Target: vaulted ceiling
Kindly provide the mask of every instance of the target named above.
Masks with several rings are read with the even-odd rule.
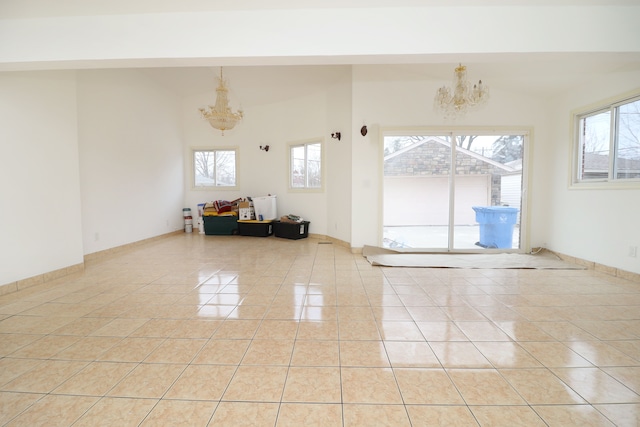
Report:
[[[426,79],[449,81],[452,76],[452,68],[460,62],[468,65],[468,77],[472,80],[482,79],[492,87],[542,96],[549,96],[588,82],[600,75],[623,70],[640,70],[640,51],[590,51],[589,45],[583,51],[567,52],[522,52],[494,51],[461,53],[431,52],[415,55],[331,55],[307,57],[300,56],[286,58],[266,55],[259,58],[186,57],[181,59],[100,58],[80,68],[113,68],[133,66],[181,96],[190,96],[214,89],[214,78],[222,64],[226,67],[226,76],[242,84],[233,87],[237,91],[250,91],[254,99],[274,95],[267,92],[270,87],[294,92],[299,88],[331,82],[352,64],[369,66],[372,78],[399,75],[403,80]],[[638,0],[326,0],[322,1],[312,0],[176,0],[121,0],[99,1],[73,0],[58,1],[44,0],[3,0],[0,4],[0,40],[4,22],[18,21],[27,23],[33,19],[51,19],[73,17],[125,15],[129,16],[175,14],[179,18],[183,13],[229,11],[332,9],[338,10],[351,9],[363,10],[362,17],[366,19],[366,9],[377,8],[428,7],[449,9],[484,6],[506,8],[516,12],[521,7],[550,7],[638,6]],[[435,34],[434,38],[475,37],[453,28],[451,34]],[[53,68],[66,68],[63,62],[53,63]],[[35,65],[30,69],[46,69],[51,65]],[[223,39],[211,43],[224,43]],[[241,93],[240,98],[249,99]]]

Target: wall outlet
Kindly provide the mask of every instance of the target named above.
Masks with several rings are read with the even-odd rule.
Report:
[[[95,242],[99,241],[100,237],[99,233],[97,231],[94,235],[94,241],[97,241]]]
[[[628,253],[629,257],[637,257],[637,246],[629,246],[629,250]]]

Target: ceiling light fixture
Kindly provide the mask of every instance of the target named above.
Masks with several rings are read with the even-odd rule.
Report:
[[[238,122],[243,119],[243,112],[240,108],[234,113],[229,106],[228,93],[228,88],[222,74],[222,66],[220,69],[220,76],[217,88],[216,89],[216,101],[214,106],[209,105],[207,108],[198,108],[203,118],[207,120],[213,128],[221,130],[224,137],[224,130],[233,129]]]
[[[454,69],[454,82],[453,89],[445,86],[440,87],[437,92],[434,101],[434,108],[438,111],[444,114],[445,118],[458,118],[464,116],[467,111],[475,109],[485,104],[489,97],[489,88],[481,82],[482,80],[472,86],[466,79],[466,66],[460,65]]]

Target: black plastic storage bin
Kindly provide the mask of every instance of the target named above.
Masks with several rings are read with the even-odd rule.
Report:
[[[273,235],[273,221],[245,220],[238,220],[238,228],[239,234],[243,236],[266,237]]]
[[[238,234],[238,230],[237,217],[230,215],[228,216],[203,216],[204,223],[204,227],[205,235],[231,235]]]
[[[273,225],[274,225],[274,233],[276,237],[291,239],[300,239],[308,237],[308,230],[310,222],[308,221],[304,221],[297,223],[291,223],[279,221],[275,221]]]

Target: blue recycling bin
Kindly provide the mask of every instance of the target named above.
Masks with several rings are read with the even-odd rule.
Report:
[[[480,225],[480,241],[476,244],[485,248],[512,248],[513,236],[513,230],[517,220],[518,208],[503,206],[489,206],[487,207],[472,207],[476,214],[476,220]]]

